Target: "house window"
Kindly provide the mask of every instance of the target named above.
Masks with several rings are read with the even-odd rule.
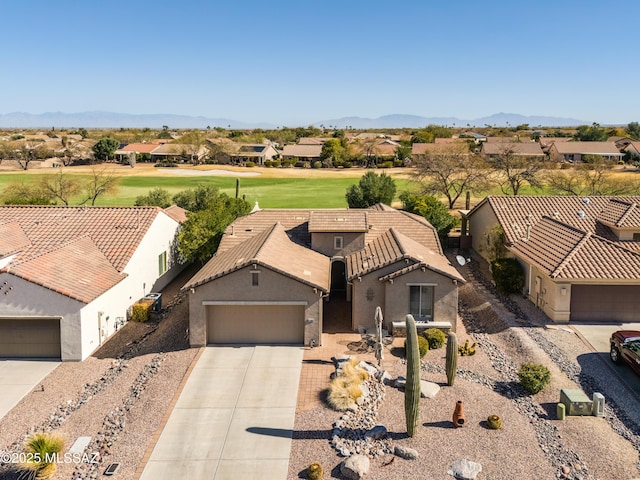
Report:
[[[640,241],[640,233],[633,233],[633,241]]]
[[[334,249],[339,250],[343,248],[343,237],[341,236],[334,236]]]
[[[251,272],[252,282],[252,286],[259,286],[259,271],[253,271]]]
[[[409,312],[415,317],[424,320],[433,320],[433,307],[434,291],[435,287],[432,285],[410,285]]]
[[[158,269],[159,275],[163,275],[167,270],[167,252],[165,251],[158,256]]]

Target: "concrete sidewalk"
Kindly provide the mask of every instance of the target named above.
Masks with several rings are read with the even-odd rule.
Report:
[[[14,406],[52,371],[60,364],[60,360],[18,359],[0,359],[0,390],[2,393],[0,396],[0,418],[4,417]]]
[[[176,478],[203,478],[219,480],[244,479],[283,479],[287,477],[300,374],[304,349],[300,347],[274,346],[210,346],[205,349],[188,379],[183,390],[141,475],[142,480],[172,480]]]

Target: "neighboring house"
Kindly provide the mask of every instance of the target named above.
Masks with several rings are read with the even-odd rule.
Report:
[[[311,163],[321,160],[322,144],[299,144],[295,145],[286,145],[282,152],[282,159],[287,160],[298,158],[301,161],[307,161]]]
[[[582,162],[585,155],[602,157],[605,160],[620,160],[623,156],[613,142],[554,142],[548,149],[548,153],[552,161],[559,162],[565,161],[571,163],[578,162]]]
[[[271,160],[279,154],[278,150],[275,149],[273,145],[269,143],[270,144],[243,144],[239,145],[237,150],[229,155],[231,164],[243,165],[247,162],[252,162],[256,165],[264,165],[264,160]]]
[[[162,289],[182,268],[175,253],[175,239],[180,223],[171,217],[185,214],[175,208],[168,214],[158,207],[68,207],[46,206],[0,206],[0,335],[0,357],[51,357],[69,361],[83,360],[95,350],[125,322],[128,308],[146,294]]]
[[[208,151],[205,145],[167,143],[166,144],[156,145],[156,147],[150,154],[154,162],[162,161],[183,162],[188,162],[201,163],[208,153]]]
[[[426,158],[431,155],[450,155],[454,157],[459,157],[463,160],[473,153],[469,150],[469,144],[466,142],[456,142],[452,143],[447,143],[443,144],[439,143],[412,143],[412,158],[413,162],[419,161]]]
[[[552,144],[557,143],[564,143],[573,141],[573,137],[548,137],[540,136],[538,141],[542,149],[546,153],[548,153],[548,149],[550,148]]]
[[[300,145],[322,145],[330,138],[320,137],[300,137],[297,144]]]
[[[640,307],[640,196],[629,197],[521,196],[490,196],[481,201],[467,216],[474,250],[489,260],[492,231],[498,224],[504,231],[508,253],[519,260],[525,271],[524,293],[555,322],[584,321],[609,322],[636,321]]]
[[[636,161],[640,160],[640,142],[638,141],[631,141],[623,148],[622,152],[625,154],[629,154],[631,158],[632,161]]]
[[[607,139],[608,142],[610,142],[614,143],[617,148],[621,151],[631,143],[635,140],[629,137],[616,136],[612,136]]]
[[[524,142],[505,141],[501,142],[483,142],[480,153],[489,159],[495,158],[502,155],[509,154],[515,156],[544,160],[546,156],[537,142]]]
[[[136,160],[139,156],[149,156],[149,159],[151,159],[151,153],[159,147],[159,144],[147,143],[133,143],[124,146],[115,151],[115,154],[120,162],[127,160],[134,156]]]
[[[340,299],[348,304],[348,329],[373,328],[376,307],[381,306],[386,327],[412,313],[418,320],[448,322],[455,328],[457,318],[458,284],[465,281],[443,254],[436,231],[424,218],[384,206],[368,209],[286,210],[259,210],[238,219],[227,228],[216,254],[183,288],[189,291],[190,342],[193,346],[211,343],[268,343],[321,344],[325,306]]]

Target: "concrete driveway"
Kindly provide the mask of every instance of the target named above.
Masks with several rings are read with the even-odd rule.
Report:
[[[0,390],[2,393],[0,396],[0,418],[4,417],[17,403],[37,385],[52,371],[60,364],[60,361],[52,360],[46,360],[4,359],[0,359]]]
[[[571,327],[587,340],[589,344],[593,347],[594,351],[601,352],[609,352],[610,347],[609,340],[612,333],[618,330],[640,330],[640,323],[608,324],[578,324],[572,323]]]
[[[172,480],[177,478],[212,479],[286,479],[287,475],[303,352],[303,347],[271,346],[211,346],[206,348],[192,371],[147,463],[140,478],[144,480]]]

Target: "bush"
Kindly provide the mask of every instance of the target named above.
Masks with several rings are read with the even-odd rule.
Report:
[[[249,161],[248,160],[245,164],[245,166],[250,168],[255,166],[255,162]]]
[[[386,161],[379,164],[378,163],[378,168],[384,169],[388,168],[392,168],[394,165],[393,161]]]
[[[419,352],[421,358],[425,356],[428,353],[429,349],[429,343],[425,337],[423,336],[418,336],[417,338],[418,342]],[[406,349],[406,339],[405,341],[405,351]]]
[[[533,394],[540,392],[550,383],[551,377],[550,371],[543,365],[532,363],[523,363],[519,371],[518,375],[521,384],[528,393]]]
[[[52,477],[56,471],[57,467],[56,461],[49,461],[58,454],[62,454],[65,446],[63,438],[56,435],[45,433],[35,433],[28,438],[25,444],[24,449],[25,457],[27,461],[21,464],[22,469],[33,474],[27,477],[39,479],[46,479]]]
[[[429,345],[429,349],[437,349],[442,348],[446,339],[446,336],[443,331],[437,328],[431,328],[426,330],[423,334]]]
[[[524,285],[525,277],[524,271],[520,263],[514,258],[502,258],[495,260],[491,263],[493,276],[497,289],[502,292],[507,293],[514,293],[521,292]]]
[[[131,316],[131,320],[137,322],[145,322],[149,320],[150,314],[154,301],[151,299],[142,299],[135,303],[132,307]]]
[[[322,167],[322,163],[321,161],[317,161],[313,163],[313,168],[316,169],[321,169]]]
[[[349,377],[339,376],[331,381],[328,394],[327,399],[331,407],[339,411],[344,411],[356,405],[356,401],[362,394],[362,390],[359,381],[354,377]]]
[[[273,162],[270,160],[264,160],[263,164],[265,168],[266,167],[271,167],[273,166]]]

